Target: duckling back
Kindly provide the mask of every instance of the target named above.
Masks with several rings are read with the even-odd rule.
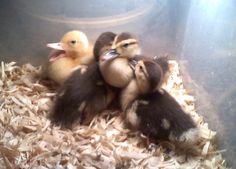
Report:
[[[141,118],[140,127],[141,131],[153,138],[158,139],[169,139],[174,141],[178,141],[184,133],[192,129],[197,128],[191,117],[187,114],[184,111],[175,99],[167,92],[164,90],[163,94],[157,91],[153,93],[145,95],[141,95],[136,101],[138,102],[136,112],[137,116]]]
[[[139,60],[143,57],[137,57],[138,62],[134,66],[134,71],[135,77],[127,87],[122,91],[121,100],[123,110],[125,114],[127,124],[132,128],[139,130],[148,136],[156,140],[160,139],[169,140],[176,142],[181,142],[187,140],[188,143],[193,143],[198,137],[198,130],[196,127],[196,125],[192,119],[182,108],[174,98],[167,92],[163,89],[161,89],[162,77],[163,72],[162,67],[153,61],[147,60]]]

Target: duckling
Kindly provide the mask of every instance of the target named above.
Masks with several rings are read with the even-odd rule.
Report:
[[[93,63],[86,68],[80,68],[74,71],[70,77],[64,83],[59,91],[53,108],[50,117],[54,122],[61,124],[65,127],[70,128],[77,122],[81,124],[88,124],[96,114],[106,109],[114,97],[115,96],[113,88],[108,86],[104,81],[102,77],[97,63]],[[110,49],[111,44],[115,37],[115,34],[111,32],[105,32],[100,35],[97,40],[94,47],[94,51],[95,58],[98,58],[100,54]]]
[[[137,38],[132,35],[129,33],[125,32],[118,35],[115,38],[111,48],[108,52],[101,56],[99,60],[99,67],[105,81],[112,86],[119,88],[121,88],[125,87],[129,83],[133,76],[133,71],[129,65],[129,60],[133,58],[133,57],[141,52]]]
[[[75,31],[72,31],[68,32],[64,35],[59,43],[53,43],[47,44],[47,47],[54,49],[50,54],[49,57],[49,62],[47,63],[46,70],[48,77],[56,82],[61,85],[68,77],[71,73],[72,71],[78,67],[78,65],[87,65],[93,62],[94,59],[92,53],[91,47],[89,46],[89,42],[86,35],[83,32],[74,30]]]
[[[125,112],[125,117],[127,122],[131,127],[131,128],[139,130],[151,138],[168,140],[179,143],[186,141],[191,144],[197,140],[199,130],[196,127],[196,125],[190,116],[184,112],[184,111],[175,99],[166,91],[164,89],[160,90],[155,90],[160,88],[160,83],[162,78],[160,77],[162,73],[159,65],[151,63],[147,64],[144,62],[138,62],[135,67],[135,79],[133,79],[133,83],[132,88],[127,88],[123,92],[123,101],[121,98],[121,102],[126,102],[122,104]],[[127,98],[125,101],[124,97],[131,94],[135,90],[135,97],[127,101]],[[156,67],[155,69],[152,67]]]

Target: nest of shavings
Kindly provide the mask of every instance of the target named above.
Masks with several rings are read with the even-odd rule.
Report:
[[[169,143],[164,143],[173,148],[167,148],[161,143],[157,145],[148,142],[148,139],[139,132],[134,132],[124,127],[124,123],[119,114],[120,113],[107,111],[95,117],[89,126],[78,126],[71,130],[62,130],[60,127],[52,125],[47,117],[55,95],[55,89],[46,87],[39,77],[40,67],[34,67],[29,64],[18,66],[13,62],[7,64],[2,62],[0,72],[1,79],[0,84],[0,164],[1,168],[13,169],[18,168],[37,168],[44,169],[48,168],[89,169],[121,169],[136,168],[155,169],[162,168],[173,169],[177,168],[202,169],[217,169],[225,168],[225,162],[222,158],[221,153],[224,150],[217,151],[214,141],[216,133],[208,128],[208,124],[203,121],[203,118],[196,113],[194,105],[194,97],[189,95],[184,88],[182,80],[179,73],[179,67],[176,61],[170,61],[171,72],[167,82],[163,87],[174,96],[187,112],[191,115],[198,125],[201,130],[201,141],[194,146],[202,153],[196,156],[192,156],[181,154],[177,154],[174,150],[174,146]]]

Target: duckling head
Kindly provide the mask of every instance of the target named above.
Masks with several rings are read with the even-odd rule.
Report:
[[[134,57],[136,55],[140,54],[141,50],[139,46],[139,43],[136,37],[131,34],[127,32],[125,32],[116,36],[113,42],[110,50],[101,57],[101,60],[108,60],[113,59],[117,57],[120,57],[130,59]]]
[[[111,49],[112,45],[113,42],[115,37],[116,37],[116,34],[112,32],[105,32],[101,34],[97,39],[94,45],[93,53],[96,61],[99,61],[99,57],[103,55],[103,54],[108,52]]]
[[[67,32],[62,38],[60,42],[47,44],[47,47],[54,49],[55,51],[51,53],[50,57],[50,61],[54,61],[62,57],[71,57],[69,58],[75,59],[78,57],[85,55],[89,48],[89,42],[86,35],[83,32],[74,30],[74,31]]]
[[[161,67],[156,63],[152,61],[146,60],[140,60],[139,62],[138,60],[134,68],[134,72],[135,76],[140,92],[144,94],[145,93],[152,92],[157,89],[159,89],[161,84],[162,80],[163,73]]]

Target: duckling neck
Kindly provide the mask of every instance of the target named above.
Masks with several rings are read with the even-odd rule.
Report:
[[[89,49],[80,51],[81,52],[69,52],[68,54],[68,58],[71,58],[77,65],[80,64],[86,65],[91,64],[94,60],[94,58],[92,54],[92,50],[90,47]]]
[[[124,88],[121,94],[121,99],[120,97],[121,101],[120,101],[121,103],[121,107],[123,111],[126,111],[127,107],[137,98],[140,93],[137,82],[135,79],[132,79],[128,85]]]
[[[66,52],[66,57],[71,60],[75,60],[80,57],[80,53],[78,52],[72,51],[68,51],[70,52]]]

